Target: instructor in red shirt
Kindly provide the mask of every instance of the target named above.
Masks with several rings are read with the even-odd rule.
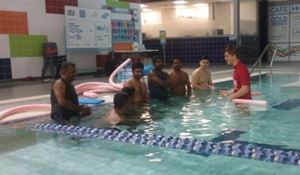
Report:
[[[247,66],[240,62],[238,54],[238,50],[236,46],[232,45],[230,45],[225,48],[225,55],[224,53],[226,63],[234,67],[233,78],[233,89],[232,89],[228,91],[221,91],[221,95],[226,96],[227,96],[231,99],[252,99],[251,94],[251,89],[250,85],[251,83],[249,71],[248,72]]]

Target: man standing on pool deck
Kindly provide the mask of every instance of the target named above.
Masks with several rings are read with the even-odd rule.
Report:
[[[60,71],[60,79],[56,80],[53,84],[51,88],[51,118],[55,121],[60,123],[64,123],[73,120],[71,119],[75,119],[77,120],[81,117],[88,115],[90,115],[91,111],[89,107],[87,106],[82,106],[78,104],[78,97],[75,90],[74,85],[73,87],[72,82],[75,78],[76,74],[76,67],[74,63],[70,62],[65,62],[61,64]]]
[[[221,91],[221,95],[225,96],[229,96],[230,99],[252,99],[251,94],[251,90],[250,83],[251,85],[250,75],[248,70],[246,66],[240,62],[238,54],[238,49],[236,46],[232,45],[228,45],[225,49],[225,55],[224,53],[226,63],[234,67],[233,78],[233,89],[228,91]]]

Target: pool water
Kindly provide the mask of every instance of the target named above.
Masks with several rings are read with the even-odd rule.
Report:
[[[299,174],[300,166],[296,166],[218,155],[202,156],[188,153],[187,151],[141,145],[137,145],[92,139],[78,139],[65,136],[27,130],[2,127],[0,131],[0,174],[70,174],[74,175],[89,174],[152,174],[187,174],[216,175],[225,174],[236,175],[245,174],[254,175]],[[266,145],[270,147],[276,147],[300,150],[300,132],[298,132],[300,104],[291,109],[278,109],[274,107],[292,99],[300,99],[300,94],[294,91],[282,90],[279,86],[299,80],[296,75],[265,75],[260,82],[257,77],[252,79],[252,90],[261,91],[262,95],[254,98],[268,101],[267,107],[249,106],[239,108],[225,98],[219,97],[218,90],[212,91],[202,91],[194,92],[191,98],[171,97],[167,102],[153,101],[146,106],[140,107],[140,114],[133,116],[129,116],[130,120],[125,124],[117,127],[134,132],[152,133],[170,136],[179,136],[185,138],[192,138],[204,140],[213,140],[217,139],[234,140]],[[80,125],[93,126],[111,108],[111,104],[93,110],[93,117],[84,120]],[[232,84],[231,82],[217,84],[217,89],[230,88]],[[226,133],[226,137],[220,137],[220,133]]]

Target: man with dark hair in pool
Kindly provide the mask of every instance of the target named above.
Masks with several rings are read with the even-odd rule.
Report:
[[[81,117],[92,114],[91,113],[91,109],[87,106],[83,106],[78,104],[78,97],[75,90],[74,85],[73,87],[72,82],[75,78],[76,74],[76,66],[74,63],[70,62],[65,62],[61,64],[60,71],[60,78],[57,80],[53,82],[51,89],[51,118],[55,121],[60,123],[64,123],[74,119],[78,120]]]
[[[231,65],[234,67],[233,78],[233,89],[232,89],[228,91],[221,91],[221,95],[225,96],[229,96],[230,99],[238,99],[236,98],[243,99],[252,99],[251,95],[251,91],[250,84],[251,84],[250,75],[246,65],[242,64],[240,61],[238,53],[238,49],[236,46],[232,45],[228,45],[225,49],[225,54],[224,54],[227,64]]]
[[[127,93],[123,92],[119,92],[115,94],[114,97],[113,101],[114,105],[113,109],[112,109],[106,114],[105,118],[106,122],[107,122],[112,125],[116,125],[121,122],[124,121],[124,114],[126,110],[129,103],[129,97]]]
[[[147,88],[145,83],[141,81],[142,76],[143,78],[143,73],[144,67],[143,63],[139,62],[135,62],[132,66],[133,79],[130,80],[124,83],[124,87],[132,87],[134,88],[134,92],[132,100],[133,103],[136,103],[147,102],[149,97],[148,96]]]
[[[180,57],[174,57],[173,60],[173,69],[170,73],[169,75],[171,84],[170,89],[173,94],[181,96],[187,95],[191,95],[191,84],[189,80],[189,75],[185,72],[181,70],[182,66],[182,61]],[[187,91],[186,89],[187,87]]]
[[[200,64],[199,68],[197,68],[194,72],[193,70],[192,77],[192,83],[193,89],[208,89],[212,87],[213,85],[210,71],[208,71],[209,63],[209,58],[206,56],[200,60]]]
[[[161,57],[159,56],[155,57],[154,57],[152,61],[154,66],[154,68],[148,75],[148,85],[150,97],[153,98],[161,100],[165,100],[168,99],[168,89],[170,85],[170,81],[169,76],[166,72],[162,71],[163,66],[163,62]]]

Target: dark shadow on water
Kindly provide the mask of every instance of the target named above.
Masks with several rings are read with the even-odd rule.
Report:
[[[245,131],[235,130],[226,130],[221,132],[220,132],[218,137],[216,137],[210,140],[210,141],[215,142],[219,142],[231,140],[236,140],[240,138],[240,135],[246,133]]]
[[[280,110],[288,110],[296,108],[300,106],[300,99],[290,99],[277,105],[273,105],[272,107]]]

